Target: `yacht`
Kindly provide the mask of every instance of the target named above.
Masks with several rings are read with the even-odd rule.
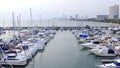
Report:
[[[96,65],[96,67],[103,68],[120,68],[120,59],[115,60],[114,62],[106,64],[100,65]]]
[[[18,54],[17,53],[16,51],[8,51],[10,52],[5,52],[4,56],[0,59],[0,64],[3,65],[12,65],[23,66],[27,64],[27,61],[25,57]]]
[[[110,48],[106,49],[99,49],[98,51],[94,52],[95,55],[100,56],[116,56],[118,53],[114,50]]]

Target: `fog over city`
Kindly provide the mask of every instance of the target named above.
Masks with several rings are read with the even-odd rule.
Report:
[[[80,18],[86,16],[90,18],[92,18],[97,17],[95,16],[101,14],[107,15],[109,13],[108,9],[109,11],[109,6],[116,4],[120,5],[120,0],[0,0],[0,22],[6,22],[4,23],[10,22],[8,23],[12,22],[12,12],[14,12],[16,18],[20,13],[21,15],[21,19],[22,21],[27,20],[27,21],[30,20],[30,8],[32,9],[33,19],[34,20],[39,20],[40,16],[42,19],[46,19],[57,18],[62,17],[64,15],[69,16],[67,17],[71,16],[75,16],[73,15],[78,14]]]

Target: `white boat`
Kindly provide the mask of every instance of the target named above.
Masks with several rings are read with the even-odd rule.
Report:
[[[24,57],[28,60],[32,59],[32,53],[31,55],[32,50],[31,52],[29,48],[27,45],[24,45],[20,44],[19,45],[19,47],[18,47],[14,50],[20,55]],[[21,47],[20,49],[20,45],[21,45]]]
[[[97,45],[97,46],[87,51],[90,51],[92,53],[98,52],[100,49],[107,50],[109,50],[107,49],[111,46],[105,45],[107,46]],[[115,46],[115,49],[120,51],[120,46]]]
[[[81,43],[88,43],[94,40],[95,39],[90,38],[92,39],[88,38],[82,38],[78,39],[78,42]]]
[[[89,50],[88,51],[92,53],[98,52],[100,49],[108,49],[107,46],[105,46],[97,45],[96,47]]]
[[[94,52],[95,55],[100,56],[116,56],[118,53],[112,49],[110,48],[106,49],[99,49],[98,51]]]
[[[103,68],[120,68],[120,59],[115,60],[114,62],[106,64],[100,65],[96,65],[96,67]]]
[[[20,36],[27,35],[31,34],[30,31],[31,30],[21,30],[19,33]]]
[[[92,48],[96,47],[96,46],[101,44],[101,42],[97,41],[93,41],[95,42],[90,42],[82,44],[80,45],[84,48]]]
[[[24,45],[27,45],[29,48],[29,52],[30,50],[31,55],[35,55],[35,53],[36,53],[38,49],[37,46],[33,45],[35,44],[27,41],[25,41],[21,43]]]
[[[45,45],[42,40],[42,38],[41,38],[37,35],[34,36],[30,39],[28,40],[36,40],[33,45],[34,45],[35,47],[36,45],[39,50],[43,50]],[[46,43],[46,42],[45,41],[45,43]]]
[[[51,33],[49,36],[51,37],[49,38],[54,38],[54,34]]]
[[[1,58],[0,63],[2,65],[14,65],[23,66],[27,64],[27,61],[25,57],[21,56],[14,52],[9,52],[5,54],[4,57]]]

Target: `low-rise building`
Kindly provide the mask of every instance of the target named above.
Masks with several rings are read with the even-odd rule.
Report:
[[[108,15],[97,15],[97,20],[99,21],[108,19]]]

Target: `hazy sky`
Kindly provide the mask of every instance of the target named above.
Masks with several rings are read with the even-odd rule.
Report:
[[[49,18],[60,17],[64,14],[68,16],[72,15],[73,17],[75,14],[79,14],[80,17],[85,16],[92,17],[96,17],[96,15],[103,14],[108,14],[108,10],[109,6],[116,4],[120,4],[120,0],[0,0],[0,19],[1,23],[4,19],[4,21],[12,21],[12,12],[14,12],[16,16],[20,14],[21,14],[22,20],[29,20],[30,18],[29,8],[32,8],[33,18],[35,20],[39,19],[40,14],[42,17],[43,18]]]

